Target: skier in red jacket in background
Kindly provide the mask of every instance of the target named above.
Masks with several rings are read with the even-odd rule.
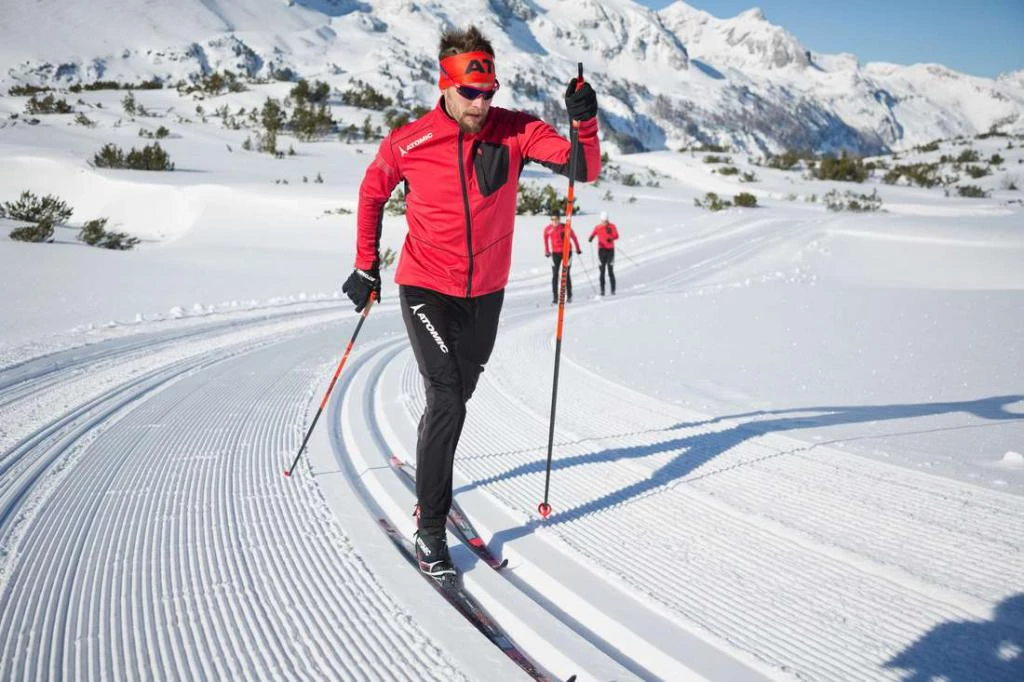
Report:
[[[598,241],[598,255],[600,267],[600,295],[605,295],[605,279],[606,269],[610,282],[611,294],[615,295],[616,283],[613,266],[614,258],[615,241],[620,237],[616,225],[608,221],[608,213],[602,211],[600,215],[600,222],[594,229],[587,242],[592,242],[596,237]]]
[[[552,303],[557,305],[560,270],[564,245],[563,241],[567,228],[573,246],[577,254],[582,253],[579,244],[575,231],[560,221],[560,212],[552,211],[550,218],[550,222],[544,229],[543,237],[546,257],[552,257],[552,286],[553,296]],[[570,258],[567,266],[566,293],[568,302],[572,302],[571,261],[571,249]]]
[[[469,400],[493,348],[509,272],[519,176],[527,161],[535,161],[566,177],[569,172],[571,143],[550,125],[529,114],[490,106],[499,89],[493,47],[475,26],[463,30],[447,29],[439,39],[440,97],[434,109],[417,120],[392,131],[381,143],[376,156],[367,169],[359,191],[355,268],[342,288],[361,312],[373,292],[380,295],[380,242],[383,208],[395,187],[404,182],[408,231],[395,274],[403,318],[425,388],[426,406],[418,427],[416,488],[419,514],[416,546],[420,569],[438,580],[449,581],[457,575],[447,549],[445,526],[452,499],[453,463]],[[570,81],[564,99],[570,120],[579,121],[577,181],[593,182],[600,171],[600,150],[597,135],[597,98],[588,82],[579,86],[575,78]]]

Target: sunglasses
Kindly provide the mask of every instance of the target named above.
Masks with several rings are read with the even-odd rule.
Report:
[[[491,100],[499,89],[500,83],[497,80],[493,89],[479,89],[464,85],[456,87],[456,92],[466,100],[473,101],[482,96],[486,100]]]

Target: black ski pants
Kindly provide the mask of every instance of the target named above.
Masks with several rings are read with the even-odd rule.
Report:
[[[606,269],[610,283],[611,291],[614,295],[616,288],[616,283],[613,266],[615,253],[614,249],[598,248],[600,289],[602,296],[605,292],[605,281]]]
[[[452,500],[454,457],[466,416],[466,403],[474,391],[479,377],[493,350],[504,296],[504,290],[473,298],[463,298],[446,295],[424,288],[400,285],[400,298],[404,322],[425,388],[426,406],[419,423],[416,451],[417,465],[416,487],[419,509],[419,528],[429,531],[443,531]]]
[[[553,272],[552,279],[553,301],[557,301],[558,296],[560,273],[562,258],[562,254],[560,251],[551,253],[552,263],[552,270]],[[566,290],[567,298],[572,298],[571,263],[571,253],[570,256],[570,261],[567,267],[567,273]]]

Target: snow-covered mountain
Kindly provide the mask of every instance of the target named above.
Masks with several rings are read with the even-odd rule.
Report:
[[[605,135],[623,151],[674,148],[706,143],[726,144],[756,153],[794,149],[830,152],[846,149],[868,155],[957,135],[973,135],[998,126],[1009,132],[1024,131],[1024,77],[1018,72],[993,79],[968,76],[937,65],[860,64],[855,56],[811,53],[783,28],[773,24],[756,8],[723,20],[679,1],[656,13],[629,0],[452,0],[443,4],[405,0],[179,0],[142,4],[119,0],[98,0],[88,3],[40,0],[5,3],[0,30],[0,92],[17,84],[62,85],[99,80],[137,81],[155,77],[170,83],[224,68],[261,78],[280,73],[325,81],[343,91],[357,78],[388,94],[400,90],[409,103],[430,104],[436,95],[434,55],[439,31],[447,25],[464,25],[471,17],[495,43],[502,89],[499,104],[534,111],[550,119],[561,118],[560,89],[581,60],[600,94]]]

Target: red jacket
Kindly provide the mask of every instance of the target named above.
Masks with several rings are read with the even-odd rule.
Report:
[[[543,235],[545,250],[545,255],[550,256],[552,252],[561,254],[563,249],[563,238],[566,232],[566,224],[559,222],[557,225],[553,224],[549,224],[545,227]],[[575,231],[569,228],[568,232],[572,243],[576,251],[579,252],[580,248]]]
[[[356,268],[368,269],[378,257],[383,207],[399,182],[405,181],[408,231],[395,276],[399,284],[414,285],[458,297],[480,296],[502,289],[508,282],[519,175],[529,159],[567,176],[571,144],[548,124],[529,114],[491,106],[484,128],[477,134],[463,133],[443,109],[443,97],[435,108],[421,118],[391,132],[382,142],[360,185],[357,224]],[[601,166],[596,118],[581,123],[578,136],[581,152],[576,180],[587,182],[596,180]]]
[[[591,241],[596,237],[598,238],[598,247],[604,249],[614,249],[614,243],[619,237],[616,224],[609,222],[606,224],[599,224],[595,227],[588,240]]]

